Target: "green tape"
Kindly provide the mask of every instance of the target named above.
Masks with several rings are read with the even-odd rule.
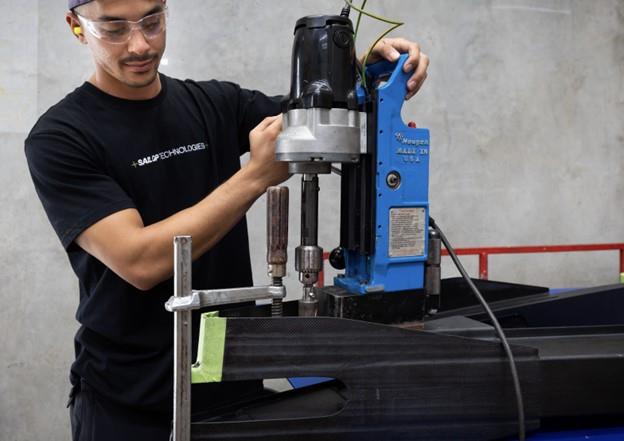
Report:
[[[621,273],[620,276],[620,283],[623,284],[624,284],[624,273]]]
[[[224,353],[227,318],[218,317],[218,312],[209,312],[201,315],[200,322],[200,330],[197,360],[191,370],[191,381],[193,384],[200,383],[222,382],[222,376]]]

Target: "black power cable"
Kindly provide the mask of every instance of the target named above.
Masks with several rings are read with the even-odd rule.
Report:
[[[518,433],[519,441],[525,441],[526,436],[525,431],[525,418],[522,392],[516,365],[514,357],[504,332],[498,321],[485,300],[459,260],[453,248],[444,234],[433,218],[430,218],[430,226],[436,230],[440,236],[441,240],[458,270],[486,312],[492,322],[509,361],[510,368],[514,386],[517,406],[518,422]]]

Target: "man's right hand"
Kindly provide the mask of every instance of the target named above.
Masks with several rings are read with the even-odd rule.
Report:
[[[248,165],[260,181],[265,189],[270,186],[280,184],[289,178],[288,168],[287,163],[279,162],[275,160],[275,147],[277,138],[281,132],[282,128],[282,115],[266,118],[250,132],[249,138],[250,144],[250,160]]]
[[[250,133],[250,145],[251,159],[247,165],[198,203],[159,222],[145,226],[137,209],[122,210],[99,221],[84,231],[76,240],[77,244],[111,269],[122,278],[140,290],[147,290],[171,276],[173,271],[172,239],[178,235],[191,235],[193,239],[193,260],[213,247],[242,218],[253,202],[265,192],[267,187],[281,183],[289,177],[287,164],[275,161],[275,143],[282,127],[282,115],[266,119]]]

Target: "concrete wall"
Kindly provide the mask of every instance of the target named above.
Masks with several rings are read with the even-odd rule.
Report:
[[[404,108],[404,116],[432,129],[431,211],[456,246],[544,244],[624,241],[624,182],[624,0],[440,0],[369,1],[370,9],[407,22],[398,33],[419,41],[432,60],[429,78],[422,92]],[[24,161],[22,143],[35,118],[88,77],[91,67],[86,49],[75,42],[64,23],[65,1],[1,0],[5,12],[0,20],[0,239],[0,336],[0,441],[44,441],[69,439],[66,409],[67,370],[72,358],[73,315],[78,301],[76,283],[65,256],[37,200]],[[171,21],[165,73],[180,77],[229,79],[272,94],[287,92],[292,32],[294,21],[305,14],[338,12],[340,1],[214,0],[170,0]],[[555,286],[586,286],[617,282],[617,254],[605,253],[492,258],[491,278]],[[321,244],[329,250],[338,242],[337,177],[322,177]],[[264,281],[264,205],[262,200],[251,209],[250,231],[257,283]],[[298,180],[291,180],[291,248],[298,242]],[[361,50],[383,29],[380,25],[366,19],[359,44]],[[288,285],[293,298],[298,295],[298,284],[292,281]],[[466,259],[474,274],[476,259]]]

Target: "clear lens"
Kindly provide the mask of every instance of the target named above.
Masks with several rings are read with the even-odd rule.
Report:
[[[147,39],[153,39],[162,33],[166,27],[166,21],[167,11],[166,9],[161,12],[149,15],[136,22],[125,20],[103,21],[94,21],[81,17],[86,23],[88,28],[92,34],[98,38],[111,43],[121,44],[129,41],[133,29],[139,29]]]
[[[141,25],[141,29],[146,38],[153,38],[160,34],[165,28],[166,23],[165,18],[165,12],[145,17]]]
[[[98,36],[104,40],[116,42],[117,41],[124,41],[128,37],[130,33],[132,28],[128,22],[122,21],[110,21],[112,22],[93,23]]]

